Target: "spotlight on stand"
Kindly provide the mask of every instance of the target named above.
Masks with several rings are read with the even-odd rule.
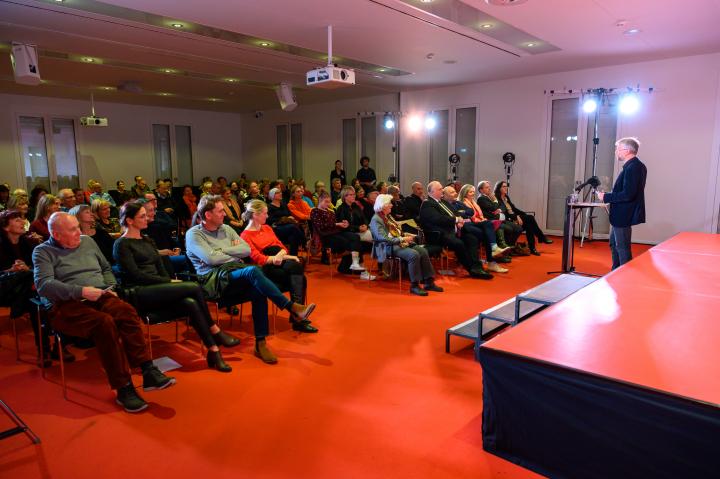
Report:
[[[620,113],[627,115],[631,115],[637,112],[640,106],[639,100],[635,93],[631,92],[623,95],[620,100],[619,105],[619,109]]]
[[[389,130],[393,129],[395,126],[395,122],[392,116],[388,113],[386,113],[383,120],[384,127]]]
[[[425,128],[428,130],[434,130],[437,125],[437,121],[433,115],[428,115],[425,119]]]
[[[584,112],[587,113],[591,113],[595,112],[598,106],[598,104],[596,99],[593,95],[592,97],[587,98],[583,103],[582,107]]]
[[[516,158],[515,154],[511,152],[506,152],[502,157],[506,176],[506,180],[509,190],[510,184],[510,178],[513,174],[513,169]]]

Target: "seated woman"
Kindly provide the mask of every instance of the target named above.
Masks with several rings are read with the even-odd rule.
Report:
[[[7,210],[16,210],[20,213],[23,223],[24,232],[29,232],[30,222],[28,219],[29,203],[27,193],[24,193],[24,190],[20,190],[25,194],[12,194],[9,198],[7,204]]]
[[[38,364],[42,367],[50,367],[52,358],[59,359],[56,343],[54,350],[50,351],[48,335],[44,329],[42,338],[43,344],[43,359],[39,357],[40,350],[37,309],[30,299],[36,296],[34,292],[32,253],[39,241],[36,235],[26,233],[23,226],[24,221],[19,211],[15,210],[6,210],[0,213],[0,305],[10,308],[10,318],[17,318],[25,314],[29,314],[35,338],[35,343],[38,350]],[[75,359],[72,354],[64,350],[64,361],[71,361]]]
[[[373,239],[368,227],[368,223],[362,208],[356,203],[356,193],[353,187],[346,186],[341,189],[340,196],[341,201],[339,206],[335,210],[336,221],[340,222],[347,221],[349,224],[347,231],[357,233],[360,237],[361,241],[372,243]]]
[[[285,247],[276,236],[271,227],[266,224],[268,216],[268,209],[266,203],[260,200],[252,200],[246,204],[246,211],[242,214],[247,226],[240,237],[248,243],[251,249],[250,257],[252,262],[262,267],[263,274],[282,290],[288,290],[291,296],[291,300],[300,304],[306,304],[306,289],[307,281],[304,274],[304,266],[297,256],[289,255]],[[303,320],[291,311],[290,318],[293,330],[311,333],[318,332],[317,328],[311,326],[309,320]]]
[[[435,273],[426,249],[415,244],[416,235],[403,233],[400,226],[391,216],[392,204],[392,196],[387,194],[379,194],[374,205],[375,214],[372,219],[370,225],[371,234],[375,243],[375,253],[379,263],[384,262],[388,255],[398,256],[408,264],[408,270],[411,282],[410,291],[413,295],[428,296],[428,291],[443,292],[443,289],[434,283]],[[421,280],[424,284],[424,290],[419,287]]]
[[[541,230],[533,216],[526,213],[515,206],[508,195],[508,185],[506,181],[498,181],[494,190],[495,195],[498,200],[501,210],[508,221],[511,221],[525,230],[529,249],[531,254],[539,256],[539,253],[536,248],[536,239],[541,243],[551,244],[552,240],[548,239]]]
[[[106,231],[112,238],[116,238],[120,236],[120,225],[117,218],[111,218],[111,209],[112,205],[107,201],[103,199],[93,199],[91,203],[91,211],[95,218],[95,227]]]
[[[484,216],[488,219],[501,221],[500,226],[497,230],[496,234],[499,246],[502,248],[509,246],[516,246],[516,241],[518,237],[522,232],[522,227],[510,221],[506,221],[506,217],[502,212],[499,202],[493,192],[489,181],[483,180],[478,185],[478,190],[480,194],[477,202],[481,209]],[[516,247],[513,251],[513,254],[520,254],[520,250]]]
[[[89,236],[93,239],[98,246],[110,265],[114,264],[113,253],[113,248],[114,240],[107,231],[96,226],[96,217],[92,214],[90,205],[83,204],[77,205],[71,209],[68,213],[76,217],[79,223],[81,234]]]
[[[498,270],[497,265],[491,265],[491,258],[499,258],[498,261],[506,262],[510,262],[510,258],[502,256],[511,249],[510,247],[500,248],[497,244],[499,240],[499,235],[496,236],[496,231],[501,225],[500,220],[492,221],[485,218],[481,209],[476,202],[476,194],[474,185],[467,184],[461,187],[458,197],[458,201],[462,203],[473,213],[469,222],[463,226],[463,230],[475,235],[483,244],[486,250],[486,257],[490,265],[490,270]]]
[[[288,202],[287,206],[292,216],[300,223],[306,223],[310,218],[312,209],[309,205],[303,198],[304,194],[304,190],[302,186],[297,184],[291,188],[291,197]]]
[[[192,227],[192,219],[197,209],[197,198],[193,191],[192,186],[188,185],[183,185],[183,191],[182,202],[179,206],[178,211],[178,215],[184,228],[186,229]]]
[[[233,347],[239,344],[240,340],[223,332],[211,318],[204,296],[203,289],[196,283],[171,279],[152,240],[140,233],[147,227],[147,214],[141,202],[129,202],[122,207],[120,213],[120,222],[125,228],[124,234],[114,242],[113,255],[120,271],[123,288],[132,288],[130,302],[142,313],[170,313],[179,316],[189,315],[191,324],[208,350],[206,359],[208,366],[222,372],[229,372],[233,369],[223,359],[218,346]]]
[[[48,220],[50,216],[60,208],[60,200],[53,195],[49,194],[45,194],[39,199],[36,210],[35,220],[30,225],[29,232],[35,233],[42,238],[42,241],[46,241],[51,237],[48,228]]]
[[[318,207],[312,210],[310,218],[315,232],[319,236],[325,247],[330,247],[334,252],[351,251],[351,255],[344,255],[338,267],[339,273],[349,274],[353,271],[361,271],[361,279],[374,280],[374,276],[370,275],[360,263],[362,259],[362,247],[359,235],[346,230],[350,226],[348,221],[338,222],[333,212],[329,209],[331,200],[328,192],[322,192],[319,197]]]
[[[243,231],[244,223],[242,217],[243,212],[240,206],[232,195],[232,191],[228,187],[224,187],[221,191],[221,195],[223,203],[223,207],[226,215],[225,218],[224,223],[230,226],[233,230],[239,234]]]
[[[281,242],[288,247],[291,255],[297,255],[301,245],[305,245],[306,239],[303,229],[299,226],[297,221],[291,214],[288,208],[282,201],[282,192],[280,188],[274,188],[269,191],[268,195],[271,202],[267,205],[268,209],[268,213],[267,224],[272,227],[276,235]]]

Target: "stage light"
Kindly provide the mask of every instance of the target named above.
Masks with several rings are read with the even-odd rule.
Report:
[[[437,121],[434,116],[430,115],[425,118],[425,122],[424,122],[426,130],[434,130],[437,125]]]
[[[629,115],[636,113],[640,106],[639,98],[633,93],[627,93],[621,97],[619,105],[619,110],[622,114]]]
[[[395,126],[395,122],[391,115],[387,114],[386,114],[383,119],[384,127],[389,130],[393,129]]]
[[[583,106],[582,107],[584,112],[587,113],[591,113],[595,112],[598,106],[597,101],[594,97],[589,97],[583,102]]]
[[[420,129],[421,125],[421,121],[420,117],[416,116],[413,116],[408,119],[408,127],[411,132],[416,132]]]

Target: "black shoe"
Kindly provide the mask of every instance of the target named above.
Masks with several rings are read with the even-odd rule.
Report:
[[[317,333],[319,330],[310,324],[310,321],[306,320],[302,320],[298,321],[291,321],[293,330],[296,331],[308,333]]]
[[[498,263],[511,263],[512,261],[512,259],[508,256],[502,256],[504,257],[495,258],[495,261]]]
[[[541,240],[541,243],[548,244],[553,244],[553,240],[548,238],[543,238],[545,239]]]
[[[531,248],[533,249],[530,249],[530,254],[537,256],[540,256],[540,254],[535,248]]]
[[[240,344],[240,340],[239,339],[224,332],[221,331],[213,335],[213,339],[217,345],[227,347],[234,347]]]
[[[68,363],[74,362],[76,358],[74,354],[67,350],[67,347],[63,347],[62,351],[63,357],[63,362]],[[58,361],[60,359],[58,351],[57,344],[55,344],[50,355],[51,359]]]
[[[484,270],[480,269],[474,269],[469,272],[469,273],[472,278],[479,279],[488,280],[493,279],[493,275]]]
[[[132,383],[131,383],[117,390],[117,394],[116,403],[123,407],[126,412],[132,413],[136,413],[146,409],[148,405],[137,393]]]
[[[428,296],[428,292],[422,289],[418,286],[414,285],[410,287],[410,293],[415,295],[422,296]]]
[[[239,314],[239,309],[235,306],[229,306],[227,307],[226,308],[226,312],[229,314],[234,316],[235,315]]]
[[[206,357],[208,366],[210,368],[215,369],[221,372],[232,372],[232,367],[225,362],[221,355],[220,351],[211,351],[209,350]]]
[[[425,284],[424,289],[425,291],[440,292],[444,292],[443,288],[438,286],[437,286],[434,282]]]
[[[153,365],[143,372],[143,391],[148,392],[148,391],[159,390],[172,386],[176,382],[175,378],[164,375],[157,367]]]

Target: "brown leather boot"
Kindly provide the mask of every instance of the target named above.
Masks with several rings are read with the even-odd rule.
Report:
[[[264,362],[268,364],[275,364],[278,362],[277,358],[267,346],[265,339],[256,340],[256,341],[254,354]]]

